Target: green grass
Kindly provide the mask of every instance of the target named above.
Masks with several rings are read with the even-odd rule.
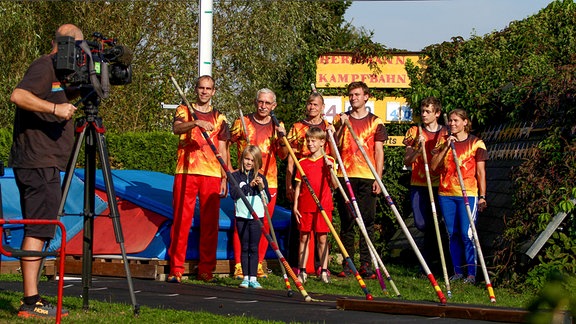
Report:
[[[186,322],[203,323],[277,323],[248,317],[234,316],[221,316],[203,312],[193,312],[172,310],[167,308],[151,308],[142,306],[139,318],[133,316],[132,305],[91,301],[89,311],[82,310],[82,298],[64,296],[63,302],[66,308],[70,310],[70,315],[62,319],[64,323],[182,323]],[[494,287],[497,302],[496,306],[490,303],[486,287],[482,282],[476,285],[465,284],[460,281],[451,283],[452,298],[448,299],[449,304],[491,305],[497,307],[526,308],[538,295],[536,291],[525,290],[517,291],[507,288]],[[438,302],[438,297],[428,279],[421,276],[417,268],[392,265],[386,266],[404,300]],[[341,296],[354,296],[363,298],[364,294],[355,278],[338,278],[334,275],[330,284],[321,283],[315,276],[310,276],[304,288],[311,294],[329,294]],[[17,318],[16,313],[22,296],[21,291],[10,291],[0,290],[0,322],[25,323],[30,321]],[[265,289],[276,290],[286,290],[281,274],[278,270],[276,274],[270,274],[268,278],[259,280]],[[375,298],[396,298],[389,281],[386,280],[389,295],[384,294],[377,280],[366,280],[367,287]],[[219,277],[216,283],[210,283],[205,285],[216,285],[232,287],[236,287],[240,281],[227,277]],[[0,275],[0,280],[20,280],[20,276],[8,275]],[[303,298],[292,281],[293,298]],[[447,294],[444,283],[443,278],[436,278],[440,287],[445,295]],[[182,284],[206,284],[195,280],[184,280]],[[52,296],[50,300],[55,301]]]

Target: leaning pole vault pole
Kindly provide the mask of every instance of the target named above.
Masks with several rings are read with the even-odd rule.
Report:
[[[451,289],[445,259],[439,225],[436,207],[432,186],[427,156],[425,144],[421,144],[422,155],[424,164],[428,191],[431,205],[431,209],[434,223],[439,252],[443,274],[446,286],[448,299],[452,297]],[[418,127],[420,135],[422,133],[422,127],[420,124]]]
[[[248,209],[251,215],[259,224],[266,238],[276,254],[278,258],[294,281],[297,287],[307,302],[313,301],[312,297],[309,296],[304,287],[295,274],[279,249],[278,245],[273,240],[269,233],[264,230],[264,225],[255,212],[247,198],[241,190],[237,190],[240,192],[241,199]],[[231,173],[225,162],[212,141],[206,131],[202,129],[201,133],[215,155],[221,166],[227,175],[227,179],[231,186],[239,189],[239,185]],[[188,107],[190,114],[194,120],[197,120],[197,116],[190,107],[192,107],[186,98],[186,97],[173,76],[171,75],[170,77],[173,83],[187,107]]]
[[[280,133],[280,136],[288,149],[290,155],[294,161],[297,169],[300,173],[303,181],[309,190],[319,210],[340,248],[343,255],[359,284],[365,295],[367,300],[372,300],[373,297],[368,290],[365,283],[354,265],[352,260],[342,243],[336,231],[321,204],[302,168],[284,133]],[[272,110],[270,114],[275,125],[279,127],[279,122]]]
[[[373,175],[379,186],[380,186],[388,204],[393,211],[399,224],[408,240],[416,255],[429,280],[437,294],[441,304],[446,304],[446,298],[443,293],[430,270],[417,246],[414,240],[400,214],[373,165],[352,126],[348,120],[343,120],[354,139]]]
[[[393,289],[397,297],[401,297],[401,295],[388,271],[382,261],[376,249],[366,231],[357,201],[354,194],[348,175],[344,166],[342,158],[338,150],[336,142],[331,129],[328,130],[328,135],[332,150],[335,154],[347,188],[348,192],[349,192],[354,212],[356,212],[352,214],[357,217],[357,222],[361,230],[364,229],[365,235],[365,240],[367,244],[373,253],[376,259],[377,263],[382,269],[386,277]],[[347,199],[344,192],[342,194],[345,200]]]

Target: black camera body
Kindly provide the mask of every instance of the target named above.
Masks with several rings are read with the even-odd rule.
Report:
[[[100,97],[107,97],[107,95],[109,85],[124,85],[132,82],[132,71],[131,67],[132,53],[126,46],[117,44],[115,39],[109,39],[104,37],[99,33],[93,33],[94,41],[75,41],[73,37],[59,37],[56,39],[58,51],[55,57],[55,67],[58,78],[67,86],[80,86],[89,85],[93,86],[98,93]]]

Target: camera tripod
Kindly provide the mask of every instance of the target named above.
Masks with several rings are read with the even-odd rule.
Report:
[[[120,222],[115,190],[113,185],[108,153],[104,136],[105,130],[102,120],[98,115],[98,106],[101,100],[92,89],[83,99],[85,116],[75,119],[75,136],[74,148],[68,163],[62,187],[62,198],[59,209],[58,215],[64,215],[64,207],[82,144],[84,141],[85,147],[84,197],[83,251],[82,260],[83,309],[87,310],[89,306],[89,289],[92,285],[93,234],[95,211],[95,196],[96,151],[97,151],[103,175],[110,213],[116,240],[120,247],[131,299],[135,315],[139,315],[139,306],[136,301],[131,274],[125,248],[123,234]]]

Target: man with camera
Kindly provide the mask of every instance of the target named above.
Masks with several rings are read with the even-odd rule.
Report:
[[[10,99],[16,106],[13,136],[9,164],[13,169],[19,191],[23,219],[56,219],[61,198],[60,171],[66,170],[66,166],[74,141],[74,125],[70,121],[77,108],[69,102],[71,94],[66,92],[64,86],[58,79],[54,64],[54,59],[58,50],[56,38],[64,36],[74,37],[75,40],[83,40],[83,33],[77,26],[66,24],[59,27],[52,42],[52,51],[34,61],[12,94]],[[21,262],[24,296],[18,315],[22,317],[56,317],[56,307],[39,296],[37,281],[41,263],[41,257],[22,257]],[[28,251],[42,251],[45,243],[55,235],[55,225],[26,225],[21,249]],[[67,315],[69,311],[62,309],[62,315]]]

